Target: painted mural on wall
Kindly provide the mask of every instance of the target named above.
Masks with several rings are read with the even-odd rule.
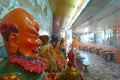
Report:
[[[40,35],[45,34],[45,33],[50,35],[52,30],[52,13],[49,5],[48,0],[0,0],[0,22],[4,16],[5,15],[10,11],[14,9],[15,8],[19,7],[23,8],[33,15],[35,17],[39,24],[41,28],[40,32],[39,30]],[[1,57],[1,55],[3,56],[1,53],[3,53],[3,50],[5,53],[4,48],[4,46],[2,40],[1,33],[0,36],[0,52],[1,50],[0,55]]]

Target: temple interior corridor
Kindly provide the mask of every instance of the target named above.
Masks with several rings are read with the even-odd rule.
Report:
[[[0,0],[0,80],[120,80],[120,0]]]
[[[83,60],[83,64],[87,66],[87,70],[86,71],[83,67],[81,70],[81,66],[80,68],[79,63],[77,64],[84,79],[85,80],[120,80],[120,64],[116,64],[112,62],[107,62],[102,58],[99,56],[95,54],[90,53],[83,51],[79,51],[78,50],[79,54],[76,54],[76,59],[79,60],[81,59],[79,58],[86,58],[84,59]]]

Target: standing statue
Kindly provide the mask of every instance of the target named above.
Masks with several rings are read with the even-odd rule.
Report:
[[[21,8],[17,8],[11,11],[4,17],[3,18],[0,24],[0,31],[2,35],[4,43],[4,45],[8,54],[8,58],[4,59],[0,62],[0,80],[40,80],[42,76],[48,65],[48,63],[43,59],[39,56],[40,46],[42,43],[40,39],[39,38],[39,33],[38,35],[39,27],[40,27],[38,23],[37,22],[34,17],[25,10]]]
[[[67,69],[64,74],[65,75],[61,77],[61,80],[83,80],[82,76],[81,76],[80,72],[75,64],[75,59],[73,50],[74,46],[74,44],[72,44],[71,49],[68,53],[68,65]]]

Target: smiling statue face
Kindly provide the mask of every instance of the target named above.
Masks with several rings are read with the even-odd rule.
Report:
[[[38,24],[32,15],[31,15],[26,11],[20,8],[17,8],[15,9],[10,12],[3,18],[2,23],[13,23],[17,25],[19,30],[18,31],[17,39],[14,39],[15,40],[17,41],[11,41],[13,40],[12,38],[11,40],[10,38],[8,42],[4,41],[4,42],[7,49],[8,47],[7,51],[9,54],[13,54],[18,52],[23,55],[26,56],[27,56],[31,58],[36,58],[38,55],[40,50],[40,46],[42,43],[40,39],[39,38],[38,30],[39,32],[39,26]],[[16,45],[14,48],[13,45]],[[11,48],[10,50],[9,48],[10,46]],[[14,42],[12,43],[11,43],[9,42]],[[15,42],[17,43],[13,43]]]

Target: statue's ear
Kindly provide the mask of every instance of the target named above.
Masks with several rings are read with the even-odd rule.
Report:
[[[12,54],[17,52],[18,50],[18,33],[11,32],[9,35],[8,41],[9,47],[9,53]]]

